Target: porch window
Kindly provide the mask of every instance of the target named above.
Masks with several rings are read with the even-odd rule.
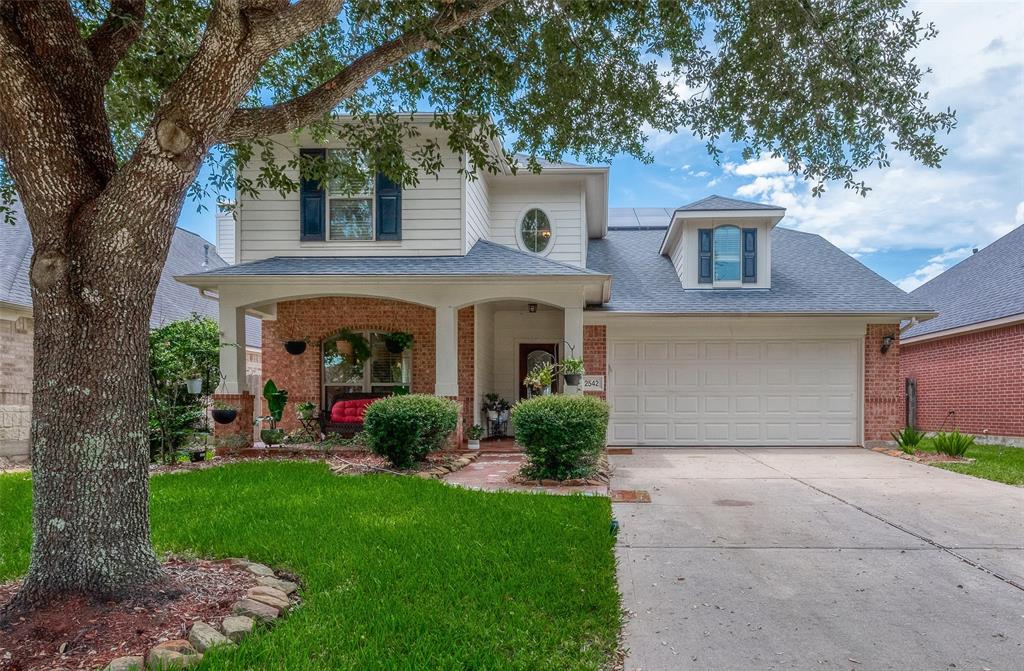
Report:
[[[325,403],[341,394],[356,393],[367,393],[390,394],[400,387],[407,391],[411,388],[412,348],[399,353],[389,352],[384,339],[384,332],[362,331],[361,335],[368,340],[371,356],[359,365],[347,351],[348,341],[336,337],[326,339],[323,344],[323,380]]]
[[[328,202],[328,224],[327,228],[329,240],[372,240],[374,236],[373,215],[374,187],[373,175],[363,161],[358,161],[352,170],[331,180],[326,189]],[[345,150],[333,149],[329,151],[330,159],[345,163],[351,159]]]

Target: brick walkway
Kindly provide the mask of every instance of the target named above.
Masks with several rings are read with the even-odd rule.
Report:
[[[608,490],[607,486],[567,487],[553,487],[527,486],[509,482],[509,478],[517,472],[525,461],[525,457],[519,453],[503,453],[495,454],[485,453],[472,463],[458,471],[446,475],[442,479],[448,483],[469,488],[492,491],[512,491],[539,492],[558,495],[575,494],[607,495]]]

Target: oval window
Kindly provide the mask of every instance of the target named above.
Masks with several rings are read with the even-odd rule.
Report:
[[[548,216],[541,209],[533,208],[526,212],[521,221],[519,230],[522,246],[529,251],[535,253],[543,253],[548,247],[552,237],[552,229]]]

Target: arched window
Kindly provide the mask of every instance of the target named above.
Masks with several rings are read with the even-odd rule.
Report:
[[[721,226],[714,229],[713,259],[714,281],[734,281],[739,282],[741,278],[741,236],[740,229],[735,226]]]
[[[537,208],[530,208],[523,216],[519,224],[518,233],[521,247],[529,252],[540,254],[545,252],[551,243],[553,232],[549,218],[545,212]]]

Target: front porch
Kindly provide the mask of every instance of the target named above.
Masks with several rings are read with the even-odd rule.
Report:
[[[523,396],[521,381],[526,366],[539,359],[559,361],[571,352],[585,357],[583,313],[594,279],[584,275],[586,282],[530,278],[492,283],[483,278],[449,278],[443,282],[400,282],[393,278],[376,278],[373,284],[355,280],[326,282],[324,278],[307,279],[304,283],[219,283],[216,288],[220,305],[222,383],[216,398],[234,405],[240,412],[232,424],[217,426],[217,438],[230,438],[239,448],[251,445],[253,418],[266,412],[259,390],[247,388],[244,370],[244,350],[233,345],[245,341],[245,314],[261,316],[264,342],[262,377],[290,393],[280,427],[289,432],[301,428],[295,407],[308,400],[328,415],[337,400],[383,396],[403,392],[433,394],[458,401],[461,417],[453,448],[463,446],[466,427],[477,424],[488,427],[481,409],[485,395],[493,392],[513,404]],[[341,332],[356,334],[367,343],[371,355],[357,366],[337,356],[336,342]],[[385,336],[398,332],[412,334],[412,344],[400,354],[386,350]],[[285,350],[284,343],[297,340],[306,341],[306,350],[296,355]],[[555,390],[576,394],[580,389],[565,387],[560,379]]]

